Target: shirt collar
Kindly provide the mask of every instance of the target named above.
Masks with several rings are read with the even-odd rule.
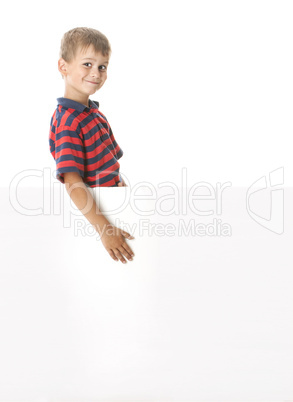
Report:
[[[95,101],[93,101],[89,99],[89,103],[90,107],[85,106],[85,105],[73,100],[67,98],[61,97],[56,99],[59,105],[74,109],[81,113],[85,111],[89,112],[91,108],[94,109],[98,109],[99,107],[99,102]]]

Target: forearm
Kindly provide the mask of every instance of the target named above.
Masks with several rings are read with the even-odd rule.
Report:
[[[68,173],[64,175],[64,180],[67,192],[74,203],[92,225],[100,235],[102,233],[106,225],[110,223],[104,215],[103,215],[90,192],[79,175],[75,174],[70,174]]]

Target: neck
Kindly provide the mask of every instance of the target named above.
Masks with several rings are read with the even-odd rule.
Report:
[[[86,106],[87,107],[89,107],[89,96],[84,95],[71,90],[67,90],[65,89],[64,97],[75,101],[80,103]]]

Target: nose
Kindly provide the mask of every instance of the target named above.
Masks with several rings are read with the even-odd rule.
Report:
[[[100,77],[100,70],[98,68],[94,68],[94,66],[91,70],[90,76],[91,75],[93,77]]]

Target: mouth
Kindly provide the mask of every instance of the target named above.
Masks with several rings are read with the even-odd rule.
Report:
[[[96,85],[99,85],[99,82],[95,82],[86,80],[86,82]]]

